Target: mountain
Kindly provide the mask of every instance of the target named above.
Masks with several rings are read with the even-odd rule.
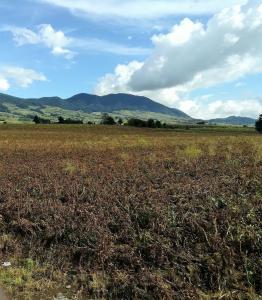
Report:
[[[188,121],[193,120],[190,116],[179,110],[174,108],[170,108],[145,97],[126,94],[111,94],[104,96],[100,96],[82,93],[83,94],[78,94],[66,99],[64,99],[57,97],[49,97],[24,99],[0,93],[0,121],[31,121],[34,115],[38,115],[45,118],[55,119],[59,116],[74,118],[80,118],[86,121],[88,120],[95,121],[100,119],[102,113],[109,113],[116,116],[125,118],[134,117],[145,119],[152,117],[153,118],[174,122],[179,121]]]
[[[217,124],[234,125],[243,125],[254,126],[256,121],[255,119],[250,118],[246,117],[234,116],[229,116],[231,117],[223,118],[212,119],[208,121],[211,124]]]

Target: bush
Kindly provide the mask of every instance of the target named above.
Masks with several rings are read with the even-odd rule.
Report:
[[[36,116],[33,118],[33,122],[36,124],[49,124],[52,122],[50,120],[41,118],[38,116]]]
[[[64,118],[60,116],[58,119],[58,123],[61,124],[83,124],[83,121],[81,120],[75,120],[68,118],[69,119],[64,119]]]
[[[101,124],[104,125],[115,125],[116,123],[113,117],[107,114],[103,114],[102,117]]]
[[[147,123],[147,127],[151,128],[155,128],[156,126],[155,127],[155,123],[154,119],[148,119]]]
[[[262,133],[262,113],[259,117],[259,118],[256,122],[255,126],[257,131],[260,133]]]
[[[117,122],[120,126],[121,124],[122,126],[123,122],[122,118],[119,118]]]
[[[146,121],[140,119],[134,118],[132,118],[128,120],[127,124],[128,126],[141,127],[146,127]]]
[[[162,124],[159,120],[155,120],[151,118],[146,121],[136,118],[132,118],[128,120],[127,124],[128,126],[139,127],[157,128],[161,128],[162,126]]]

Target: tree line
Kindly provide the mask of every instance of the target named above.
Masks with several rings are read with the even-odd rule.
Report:
[[[55,124],[84,124],[82,120],[78,120],[69,118],[66,119],[60,116],[59,118],[58,116],[58,121],[56,122],[53,123]],[[45,119],[38,116],[36,116],[33,118],[33,122],[36,124],[51,124],[51,120],[49,119]]]
[[[162,123],[161,121],[151,118],[147,120],[143,120],[138,118],[132,118],[128,119],[124,124],[124,122],[122,118],[118,118],[116,119],[106,113],[104,113],[101,120],[100,124],[103,125],[123,125],[135,127],[148,128],[165,128],[174,129],[179,128],[182,126],[186,129],[190,129],[190,125],[183,125],[175,124],[177,125]],[[73,119],[69,118],[65,119],[61,115],[56,123],[55,121],[54,124],[83,124],[85,123],[81,120]],[[51,124],[51,120],[42,118],[38,116],[34,116],[33,121],[35,124]],[[256,127],[257,132],[262,133],[262,114],[261,114],[255,124],[255,129]],[[205,125],[204,120],[203,122],[196,123],[200,125]],[[95,124],[95,123],[88,121],[87,124],[92,125],[90,124]]]
[[[136,127],[160,128],[168,127],[166,123],[162,123],[158,120],[155,120],[151,118],[147,120],[144,120],[136,118],[130,118],[125,124],[122,118],[118,118],[116,119],[106,113],[104,113],[101,120],[100,124],[103,125],[124,125]],[[85,123],[81,120],[74,119],[68,118],[66,119],[60,116],[57,122],[54,122],[54,124],[83,124]],[[51,124],[51,120],[39,117],[40,116],[35,116],[32,121],[36,124]],[[87,124],[94,124],[96,123],[91,122],[87,122]]]

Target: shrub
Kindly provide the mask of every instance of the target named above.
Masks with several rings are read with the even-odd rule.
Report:
[[[113,117],[105,113],[105,114],[102,115],[102,117],[101,124],[104,125],[115,125],[116,123]]]
[[[122,118],[119,118],[117,122],[120,126],[121,124],[122,126],[123,122]]]
[[[146,127],[146,121],[140,119],[134,118],[132,118],[128,120],[127,124],[128,126],[141,127]]]
[[[40,117],[36,115],[33,119],[33,122],[36,124],[49,124],[52,122],[50,120],[41,118]]]
[[[262,133],[262,113],[259,117],[259,118],[256,122],[255,126],[257,131],[260,133]]]
[[[128,126],[139,127],[157,128],[161,128],[162,126],[161,122],[159,120],[155,120],[151,118],[146,121],[136,118],[132,118],[128,120],[127,124]]]
[[[147,127],[151,128],[155,128],[156,127],[154,119],[148,119],[147,122]]]
[[[64,119],[64,118],[60,116],[58,119],[58,123],[61,124],[83,124],[83,121],[81,120],[75,120],[68,118],[69,119]]]

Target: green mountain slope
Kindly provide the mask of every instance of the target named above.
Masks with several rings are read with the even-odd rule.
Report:
[[[36,99],[24,99],[4,94],[0,94],[0,120],[10,122],[31,122],[32,118],[36,115],[53,120],[56,120],[58,116],[63,116],[69,118],[79,118],[85,121],[99,121],[102,113],[109,113],[116,116],[125,118],[136,117],[146,119],[151,117],[165,121],[174,122],[192,121],[193,119],[178,109],[170,108],[156,102],[155,102],[148,98],[126,94],[112,94],[104,96],[99,96],[87,94],[79,94],[67,99],[62,99],[58,97],[47,97]]]

